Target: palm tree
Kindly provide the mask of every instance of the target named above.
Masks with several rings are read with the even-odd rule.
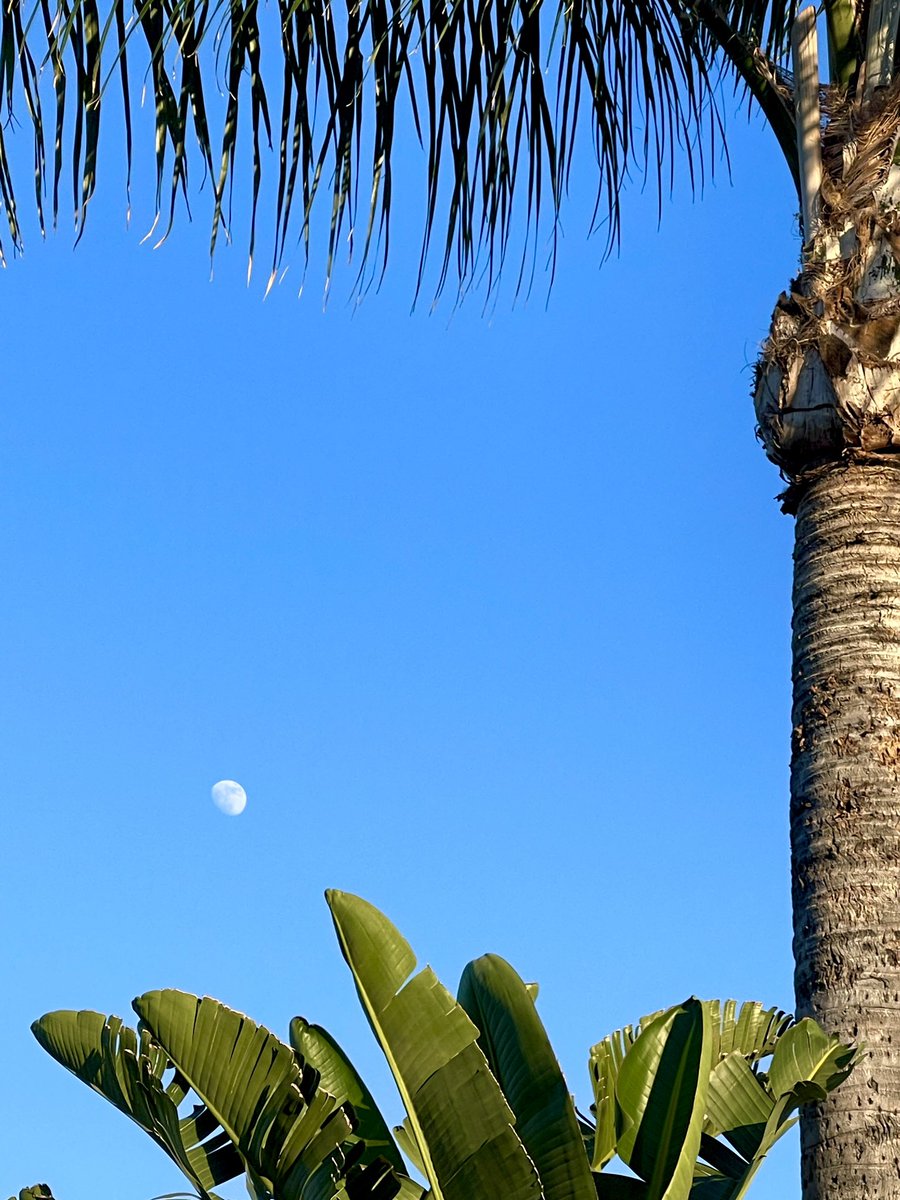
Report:
[[[849,1085],[802,1120],[804,1200],[892,1197],[900,1193],[900,807],[898,793],[900,754],[900,450],[900,91],[897,44],[900,0],[822,0],[827,67],[819,62],[816,13],[789,0],[421,0],[277,0],[277,24],[249,0],[119,0],[101,13],[96,0],[5,0],[0,38],[0,82],[7,101],[27,110],[34,133],[34,192],[40,224],[58,214],[63,174],[70,178],[79,237],[95,185],[101,114],[109,89],[121,92],[130,176],[134,58],[140,54],[155,100],[157,199],[163,238],[186,185],[189,140],[212,179],[212,247],[227,222],[239,116],[248,106],[252,144],[251,261],[264,142],[274,128],[278,163],[271,260],[274,279],[294,227],[308,247],[315,201],[326,192],[329,267],[339,238],[357,227],[360,287],[382,271],[389,251],[395,130],[406,119],[423,144],[426,167],[422,262],[436,241],[440,288],[453,276],[463,289],[486,271],[489,287],[504,265],[514,231],[530,246],[542,212],[554,223],[563,201],[580,123],[597,159],[598,215],[616,245],[621,184],[637,169],[665,189],[678,153],[701,179],[721,128],[717,104],[723,71],[748,93],[773,131],[798,189],[803,238],[800,273],[779,301],[758,367],[755,397],[761,440],[785,477],[784,508],[796,516],[791,821],[797,1008],[843,1038],[864,1040],[871,1055]],[[7,127],[0,127],[0,196],[14,249],[21,243]],[[223,132],[215,154],[206,94],[224,71],[227,97]],[[264,81],[262,45],[278,66],[278,82]]]

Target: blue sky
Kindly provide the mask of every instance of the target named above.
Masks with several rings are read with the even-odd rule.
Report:
[[[28,1032],[29,1021],[53,1007],[94,1008],[126,1015],[133,995],[163,985],[214,995],[284,1033],[296,1012],[327,1025],[357,1061],[393,1120],[401,1115],[334,940],[321,892],[330,885],[360,893],[384,909],[452,988],[468,959],[492,949],[541,984],[540,1009],[580,1104],[588,1105],[587,1048],[611,1029],[694,992],[792,1006],[787,814],[790,524],[773,501],[780,481],[754,440],[749,372],[775,300],[797,262],[795,202],[772,142],[739,112],[730,120],[733,168],[693,204],[682,184],[657,230],[655,199],[634,186],[626,195],[623,253],[599,270],[603,240],[586,238],[591,203],[581,179],[567,208],[555,287],[514,304],[508,291],[485,315],[482,295],[413,313],[415,207],[399,210],[394,259],[383,288],[355,308],[340,277],[325,312],[314,276],[299,299],[293,274],[262,303],[265,270],[247,289],[240,231],[208,282],[205,209],[157,252],[139,244],[152,195],[145,185],[128,233],[113,148],[85,238],[74,253],[68,230],[29,248],[0,278],[8,334],[0,426],[0,539],[5,787],[3,901],[8,984],[0,997],[5,1194],[45,1179],[60,1200],[143,1200],[180,1187],[180,1175],[138,1130],[44,1056]],[[757,1200],[791,1194],[798,1171],[789,1147],[754,1184]],[[250,796],[245,814],[230,820],[212,806],[208,789],[220,777],[240,780]]]

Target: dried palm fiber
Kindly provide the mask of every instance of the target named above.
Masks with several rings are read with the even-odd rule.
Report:
[[[795,487],[787,493],[789,505],[795,502],[797,490],[829,463],[861,456],[894,454],[900,451],[900,169],[896,162],[900,132],[900,84],[893,84],[862,104],[835,87],[821,91],[823,177],[817,224],[805,248],[803,271],[779,300],[756,372],[755,399],[760,436],[768,453]]]

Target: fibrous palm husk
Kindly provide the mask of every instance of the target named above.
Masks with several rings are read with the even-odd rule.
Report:
[[[760,436],[769,455],[793,481],[833,461],[855,455],[900,453],[900,164],[900,86],[898,82],[861,104],[837,89],[823,90],[823,181],[815,226],[805,246],[802,273],[779,300],[756,372],[755,398]]]

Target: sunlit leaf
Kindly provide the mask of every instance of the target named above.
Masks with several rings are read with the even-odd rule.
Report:
[[[474,1196],[502,1194],[505,1200],[541,1200],[541,1185],[534,1167],[514,1129],[514,1118],[477,1042],[478,1030],[428,967],[415,974],[416,958],[407,942],[386,917],[366,901],[343,892],[329,891],[327,896],[341,948],[353,974],[363,1006],[396,1080],[435,1200],[470,1200]]]
[[[203,1102],[182,1116],[179,1110],[189,1091],[189,1083],[178,1070],[165,1079],[170,1058],[146,1029],[137,1033],[118,1018],[90,1011],[60,1011],[47,1014],[32,1025],[32,1031],[41,1046],[56,1060],[139,1125],[162,1147],[189,1179],[201,1197],[216,1199],[212,1188],[243,1173],[243,1165],[230,1140],[222,1135],[222,1125]]]

